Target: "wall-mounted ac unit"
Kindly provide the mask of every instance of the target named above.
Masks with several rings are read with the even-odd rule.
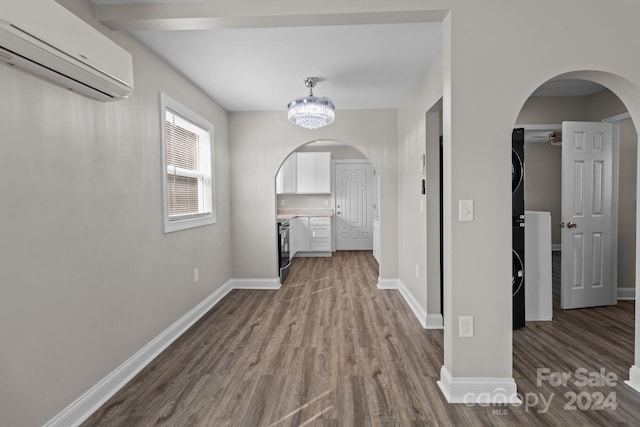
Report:
[[[53,0],[26,1],[0,0],[0,62],[23,70],[96,100],[105,101],[117,100],[129,96],[133,90],[133,71],[131,55],[117,44]]]

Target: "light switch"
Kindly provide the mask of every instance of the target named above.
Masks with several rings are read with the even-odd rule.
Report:
[[[464,221],[474,221],[474,205],[473,200],[459,200],[459,221],[463,222]]]

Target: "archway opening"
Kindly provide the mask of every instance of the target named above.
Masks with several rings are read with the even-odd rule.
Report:
[[[602,73],[569,73],[544,83],[524,103],[514,127],[514,154],[519,137],[523,143],[519,160],[512,165],[512,184],[514,206],[513,241],[514,326],[518,314],[524,316],[521,329],[513,330],[513,375],[519,382],[519,392],[553,393],[552,385],[540,378],[540,372],[567,374],[602,375],[602,369],[620,381],[628,375],[627,369],[634,361],[635,318],[633,301],[636,285],[636,214],[638,134],[625,104],[607,85],[612,76]],[[569,381],[570,393],[595,392],[575,381]],[[524,290],[523,301],[517,301],[516,292]],[[517,207],[522,196],[522,218]]]
[[[339,251],[358,251],[367,252],[374,262],[369,267],[377,281],[381,259],[380,230],[380,177],[373,164],[362,152],[350,145],[334,140],[321,140],[302,144],[289,154],[280,167],[275,178],[277,216],[280,230],[283,220],[289,228],[288,248],[289,270],[296,270],[296,258],[330,257]],[[280,268],[286,265],[286,255],[282,253],[282,242],[279,240]]]

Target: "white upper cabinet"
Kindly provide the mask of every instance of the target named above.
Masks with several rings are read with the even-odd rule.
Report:
[[[302,194],[327,194],[331,193],[331,153],[327,152],[297,152],[297,172],[298,176],[297,187],[297,193]]]
[[[277,173],[276,182],[276,186],[277,194],[293,194],[297,193],[298,177],[298,166],[297,153],[292,153],[285,161]]]
[[[331,152],[323,152],[321,153],[316,153],[316,180],[316,191],[319,193],[331,193]]]
[[[316,153],[298,153],[298,193],[316,193],[316,173],[317,169],[316,164]]]

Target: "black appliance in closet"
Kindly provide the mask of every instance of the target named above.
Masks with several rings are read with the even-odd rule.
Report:
[[[525,326],[525,277],[524,254],[525,232],[524,225],[524,128],[513,129],[512,136],[512,246],[512,283],[513,305],[513,329],[521,328]]]

